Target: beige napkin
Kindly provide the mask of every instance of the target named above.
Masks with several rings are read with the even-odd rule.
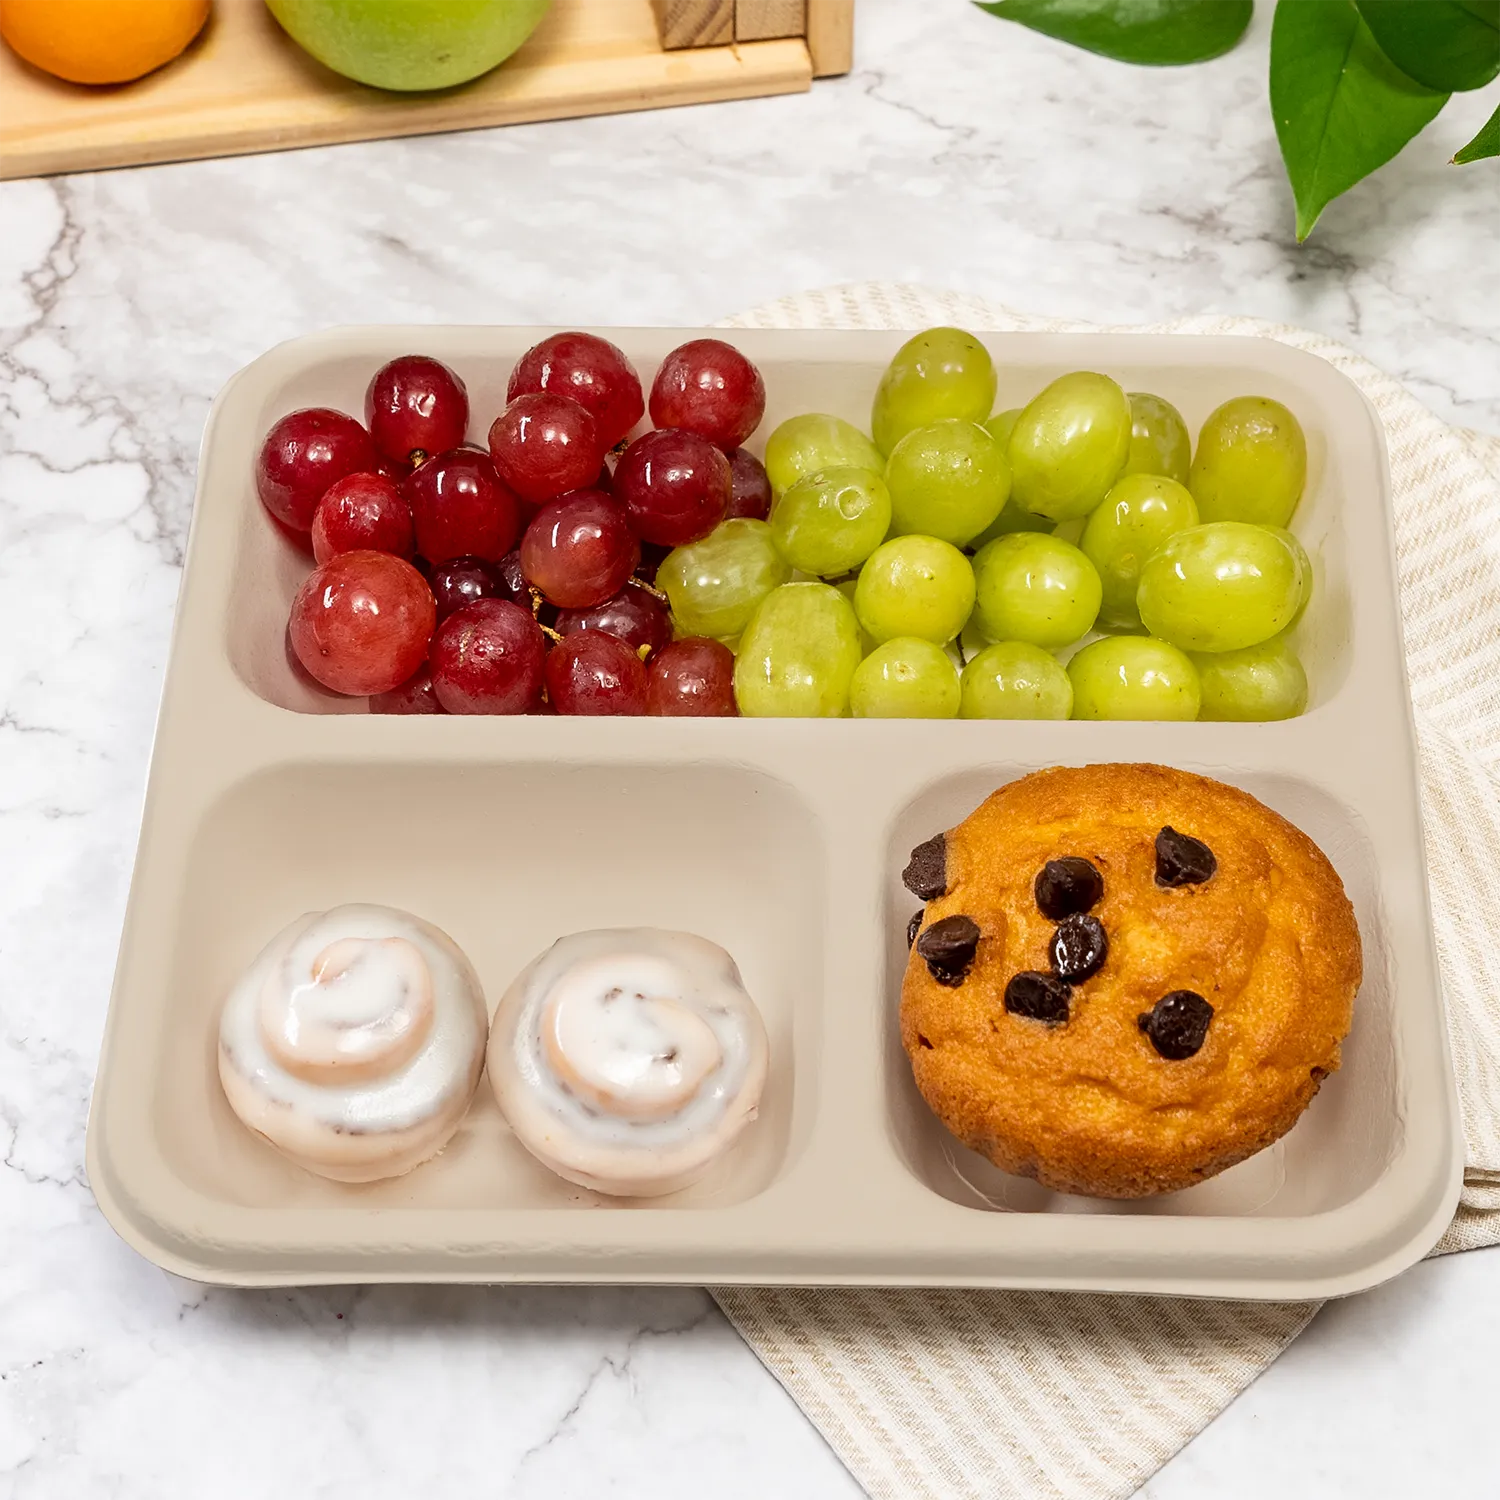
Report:
[[[961,1500],[1012,1497],[1096,1500],[1130,1495],[1276,1358],[1318,1310],[1314,1302],[1264,1304],[1037,1293],[726,1288],[714,1292],[721,1307],[870,1494],[880,1500]],[[1500,1243],[1500,1008],[1487,981],[1485,947],[1500,918],[1500,439],[1447,427],[1381,371],[1338,343],[1302,329],[1241,318],[1199,316],[1144,331],[1265,335],[1319,355],[1350,377],[1369,397],[1384,424],[1389,445],[1406,650],[1417,724],[1434,915],[1463,1115],[1467,1164],[1460,1210],[1434,1254]],[[943,322],[980,330],[1091,330],[1090,325],[1026,317],[975,297],[874,283],[795,296],[731,320],[731,326],[914,329]]]

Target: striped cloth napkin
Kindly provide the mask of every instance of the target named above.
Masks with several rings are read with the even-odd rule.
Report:
[[[940,1290],[725,1288],[714,1293],[722,1309],[872,1497],[878,1500],[1113,1500],[1130,1495],[1273,1361],[1310,1320],[1320,1304],[1191,1301],[1159,1297]],[[1317,354],[1351,378],[1371,400],[1385,427],[1390,457],[1405,644],[1417,725],[1434,916],[1464,1123],[1467,1165],[1460,1209],[1434,1255],[1500,1243],[1500,1006],[1486,981],[1485,941],[1500,925],[1500,439],[1452,428],[1432,415],[1392,379],[1342,345],[1307,330],[1242,318],[1204,316],[1137,331],[1201,334],[1260,334]],[[997,331],[1097,331],[1092,325],[1028,317],[972,296],[871,283],[797,295],[728,321],[735,327],[916,329],[940,323]]]

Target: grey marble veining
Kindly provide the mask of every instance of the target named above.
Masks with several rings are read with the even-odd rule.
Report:
[[[1264,92],[1268,5],[1239,51],[1201,69],[1124,69],[995,22],[956,0],[861,0],[856,72],[798,97],[0,186],[0,1150],[0,1496],[41,1497],[393,1497],[433,1491],[526,1497],[854,1496],[855,1485],[698,1290],[370,1290],[274,1293],[211,1292],[157,1273],[118,1243],[93,1206],[81,1168],[87,1102],[125,899],[204,414],[231,372],[276,341],[323,325],[371,321],[699,324],[802,288],[878,277],[958,287],[1031,311],[1123,323],[1217,309],[1307,324],[1354,345],[1450,420],[1500,432],[1500,174],[1444,165],[1494,102],[1461,98],[1399,160],[1329,209],[1311,244],[1298,249]],[[1324,1316],[1294,1353],[1149,1486],[1155,1500],[1214,1494],[1405,1495],[1423,1478],[1482,1483],[1458,1433],[1475,1429],[1500,1310],[1500,1256],[1435,1265]],[[1339,1453],[1305,1489],[1284,1458],[1315,1442]],[[1356,1368],[1363,1405],[1337,1397]],[[1416,1437],[1402,1416],[1415,1402],[1427,1424]]]

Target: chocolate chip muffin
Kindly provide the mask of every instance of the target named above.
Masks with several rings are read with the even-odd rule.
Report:
[[[1340,879],[1323,853],[1297,828],[1249,795],[1224,783],[1162,766],[1115,764],[1041,771],[1002,787],[962,823],[915,849],[904,881],[928,905],[913,921],[911,952],[902,992],[901,1035],[920,1093],[951,1133],[1000,1167],[1062,1192],[1130,1199],[1186,1188],[1249,1157],[1288,1132],[1339,1061],[1362,971],[1360,932]]]

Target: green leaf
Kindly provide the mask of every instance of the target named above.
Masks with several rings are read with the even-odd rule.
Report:
[[[980,9],[1087,50],[1121,61],[1145,65],[1180,65],[1206,60],[1230,51],[1244,33],[1252,16],[1253,0],[975,0]]]
[[[1447,92],[1472,90],[1483,86],[1500,74],[1500,0],[1356,0],[1360,14],[1386,56],[1411,78],[1431,89]]]
[[[1425,89],[1394,66],[1377,45],[1350,0],[1279,0],[1273,21],[1270,64],[1270,95],[1274,123],[1296,202],[1298,241],[1305,240],[1328,203],[1392,158],[1439,113],[1448,96]]]
[[[1500,156],[1500,105],[1472,140],[1451,158],[1454,164],[1465,164],[1481,159]]]

